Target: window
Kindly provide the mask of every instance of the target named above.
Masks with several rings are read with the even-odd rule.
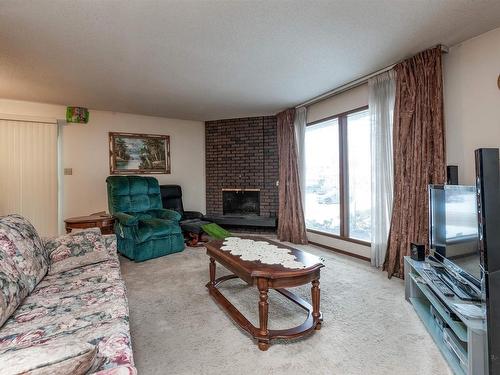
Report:
[[[333,234],[340,235],[340,214],[339,153],[339,126],[338,119],[336,118],[331,120],[322,122],[316,125],[307,127],[305,141],[306,169],[306,227]]]
[[[307,126],[305,140],[306,174],[306,191],[305,214],[307,229],[321,232],[343,238],[369,242],[371,235],[371,153],[370,124],[368,110],[366,108],[337,116]]]

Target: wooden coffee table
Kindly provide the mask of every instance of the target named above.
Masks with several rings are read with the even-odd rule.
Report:
[[[322,316],[320,309],[320,289],[319,284],[320,270],[323,265],[319,257],[291,247],[259,237],[241,237],[270,243],[282,248],[290,249],[290,253],[294,255],[296,259],[304,264],[307,268],[297,269],[286,268],[278,264],[265,264],[258,261],[244,261],[238,256],[232,255],[229,251],[221,250],[224,240],[212,241],[206,244],[207,254],[210,258],[209,270],[210,274],[210,280],[206,285],[210,294],[220,306],[227,312],[234,322],[258,341],[259,350],[267,350],[271,339],[291,339],[301,337],[321,328]],[[236,307],[229,302],[219,290],[218,286],[223,282],[234,278],[240,278],[250,285],[256,286],[260,294],[258,305],[259,311],[259,327],[255,327]],[[268,330],[268,291],[271,287],[309,313],[306,319],[301,325],[293,328],[278,330]],[[299,286],[310,282],[312,283],[311,293],[312,297],[312,306],[307,302],[284,288]],[[216,262],[220,264],[234,274],[216,278]]]

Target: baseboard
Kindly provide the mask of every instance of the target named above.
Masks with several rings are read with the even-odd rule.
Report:
[[[336,248],[311,241],[308,241],[308,243],[329,250],[345,255],[353,257],[359,259],[369,262],[371,262],[371,259],[367,257],[342,250]]]

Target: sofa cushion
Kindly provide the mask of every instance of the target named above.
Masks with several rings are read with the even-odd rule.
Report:
[[[50,275],[81,267],[86,265],[98,263],[109,259],[109,255],[102,240],[102,236],[99,228],[92,228],[86,230],[61,236],[46,242],[45,247],[46,251],[50,254],[50,267],[48,273]]]
[[[152,218],[150,219],[145,219],[139,220],[139,227],[137,233],[138,241],[139,243],[144,242],[150,239],[159,238],[172,234],[177,234],[182,233],[181,229],[177,223],[168,220]]]
[[[19,215],[9,215],[0,217],[0,234],[11,240],[15,244],[16,252],[12,252],[11,256],[20,272],[23,279],[27,284],[28,291],[31,292],[44,276],[47,272],[49,263],[49,257],[45,250],[41,239],[32,224],[25,218]]]
[[[86,374],[95,364],[97,353],[97,348],[93,345],[87,343],[74,340],[62,340],[57,342],[49,342],[25,348],[18,350],[10,351],[0,354],[0,375],[15,375],[19,374],[34,375],[65,374],[80,375]]]
[[[48,341],[66,340],[69,338],[90,343],[98,348],[97,359],[99,366],[94,371],[110,374],[120,374],[128,368],[133,369],[133,360],[128,320],[128,307],[125,286],[120,274],[120,268],[116,250],[116,239],[114,235],[102,237],[111,258],[107,261],[89,265],[45,277],[35,289],[22,303],[0,330],[0,353],[41,344]],[[115,373],[115,368],[122,370]]]

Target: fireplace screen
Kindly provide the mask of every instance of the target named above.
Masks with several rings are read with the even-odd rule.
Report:
[[[223,214],[226,215],[234,214],[243,215],[260,215],[260,191],[246,191],[239,190],[235,191],[222,191],[223,199]]]

